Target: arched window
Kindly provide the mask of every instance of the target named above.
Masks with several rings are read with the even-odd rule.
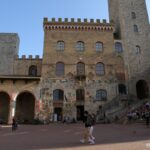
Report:
[[[64,41],[58,41],[57,44],[57,50],[59,51],[63,51],[65,49],[65,45]]]
[[[56,101],[61,101],[59,100],[63,101],[64,97],[64,91],[60,89],[57,89],[53,91],[53,100]]]
[[[76,92],[76,100],[79,101],[84,101],[85,97],[85,94],[84,89],[77,89]]]
[[[29,67],[29,73],[28,71],[29,76],[35,76],[33,77],[37,76],[37,66],[33,65]]]
[[[103,63],[97,63],[96,66],[96,75],[100,75],[100,76],[105,74],[105,68]]]
[[[141,49],[139,45],[136,45],[136,50],[135,48],[136,54],[137,54],[141,53]]]
[[[60,76],[63,75],[64,75],[64,63],[60,62],[56,63],[56,75]]]
[[[107,100],[107,91],[102,89],[98,90],[96,92],[96,100],[100,101],[99,100],[101,101],[102,100]]]
[[[103,50],[103,43],[101,42],[96,42],[95,45],[96,52],[102,52]]]
[[[80,41],[79,40],[76,44],[76,50],[79,51],[84,51],[85,47],[84,42]]]
[[[132,19],[136,19],[136,13],[135,12],[131,12]]]
[[[135,25],[132,27],[134,28],[134,32],[138,32],[138,27],[139,26]]]
[[[116,42],[115,45],[115,51],[118,53],[122,53],[123,52],[122,43],[118,42]]]
[[[77,75],[85,75],[85,64],[81,62],[77,63]]]

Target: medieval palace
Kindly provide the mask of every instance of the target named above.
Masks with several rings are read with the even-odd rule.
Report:
[[[64,18],[53,19],[43,18],[44,37],[43,50],[43,57],[29,55],[29,58],[24,55],[20,58],[18,55],[19,47],[19,36],[15,33],[0,33],[0,119],[9,124],[14,116],[21,122],[31,123],[36,117],[40,120],[49,120],[60,121],[65,117],[73,118],[77,120],[82,120],[84,109],[97,115],[99,121],[103,113],[112,120],[115,117],[121,117],[125,112],[128,106],[137,105],[150,98],[150,50],[150,27],[145,0],[108,0],[109,14],[110,21],[103,20]]]

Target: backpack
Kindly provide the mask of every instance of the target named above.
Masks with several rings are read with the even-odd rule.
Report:
[[[145,116],[146,118],[150,117],[150,116],[149,112],[145,112]]]
[[[96,123],[96,119],[93,115],[92,120],[92,125],[95,125]]]
[[[86,126],[88,126],[88,127],[92,125],[92,118],[89,114],[87,117],[86,124],[85,122]]]

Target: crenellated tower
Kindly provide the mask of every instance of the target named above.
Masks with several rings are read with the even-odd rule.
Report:
[[[108,0],[109,6],[109,16],[110,20],[114,22],[115,26],[114,38],[122,41],[124,52],[123,52],[126,71],[127,73],[127,78],[129,89],[129,93],[134,94],[138,96],[138,91],[140,91],[140,88],[138,90],[138,80],[142,83],[140,84],[141,90],[145,84],[141,82],[145,82],[149,83],[149,78],[148,76],[150,68],[149,66],[150,62],[149,55],[150,57],[150,28],[146,4],[145,0]]]

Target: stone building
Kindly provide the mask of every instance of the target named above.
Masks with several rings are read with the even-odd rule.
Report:
[[[146,7],[145,0],[109,0],[109,12],[110,22],[91,19],[90,20],[72,19],[60,19],[62,18],[48,20],[48,18],[44,18],[43,22],[44,34],[44,40],[43,59],[38,56],[33,57],[31,54],[28,58],[24,55],[20,58],[18,56],[19,42],[19,38],[17,34],[9,33],[0,33],[0,104],[0,119],[9,124],[14,116],[21,122],[30,123],[35,118],[42,120],[52,119],[54,115],[57,116],[57,120],[61,120],[65,117],[74,118],[78,120],[82,119],[84,110],[87,110],[92,113],[96,113],[100,111],[101,108],[108,108],[108,112],[113,108],[108,106],[114,102],[119,101],[125,98],[129,101],[131,97],[137,100],[149,98],[149,71],[150,41],[149,43],[150,36],[149,31],[150,27]],[[115,105],[118,109],[120,106]]]

